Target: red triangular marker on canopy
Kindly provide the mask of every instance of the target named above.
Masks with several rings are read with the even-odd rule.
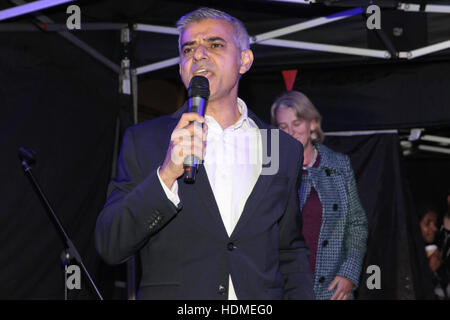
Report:
[[[283,70],[282,73],[287,91],[291,91],[293,88],[294,83],[297,75],[298,70],[296,69],[292,70]]]

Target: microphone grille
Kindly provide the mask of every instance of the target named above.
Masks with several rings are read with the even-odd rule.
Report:
[[[195,76],[191,79],[190,84],[188,90],[188,96],[191,97],[198,96],[205,99],[208,99],[210,94],[209,87],[209,82],[207,78],[202,76]]]

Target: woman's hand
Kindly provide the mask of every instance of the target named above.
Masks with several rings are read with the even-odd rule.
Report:
[[[344,277],[340,276],[336,276],[328,288],[329,291],[332,291],[336,286],[336,290],[330,300],[346,300],[350,297],[352,289],[354,285],[351,281]]]

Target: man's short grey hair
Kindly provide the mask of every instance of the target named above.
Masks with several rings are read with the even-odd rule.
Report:
[[[212,19],[223,20],[228,22],[232,25],[233,29],[233,37],[236,43],[241,51],[249,49],[249,36],[247,31],[244,25],[241,21],[234,17],[224,12],[215,9],[209,8],[200,8],[183,16],[179,19],[177,23],[177,27],[179,34],[179,48],[181,51],[181,38],[184,31],[189,24],[200,21],[206,19]]]

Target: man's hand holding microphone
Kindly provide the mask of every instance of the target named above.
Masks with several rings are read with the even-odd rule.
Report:
[[[188,91],[189,101],[188,99],[189,108],[189,112],[183,114],[180,119],[172,134],[168,150],[164,161],[159,171],[159,175],[167,187],[170,189],[178,178],[184,174],[184,181],[187,183],[195,183],[195,175],[199,164],[204,158],[206,147],[206,141],[207,127],[204,116],[207,102],[209,95],[209,83],[207,78],[200,76],[196,76],[192,78]]]

